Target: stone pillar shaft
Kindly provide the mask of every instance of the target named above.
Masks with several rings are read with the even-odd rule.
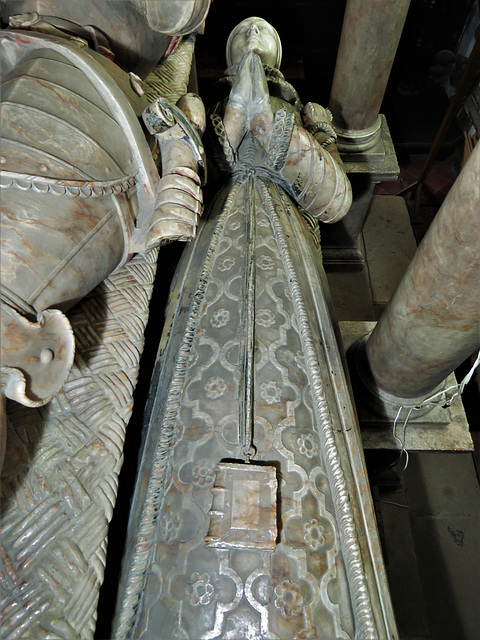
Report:
[[[420,398],[430,394],[454,369],[480,346],[480,144],[478,144],[449,193],[417,251],[403,278],[366,345],[364,366],[379,390],[402,398]]]
[[[334,117],[334,124],[338,134],[339,150],[359,151],[372,147],[380,138],[380,127],[379,112],[409,5],[410,0],[348,0],[347,3],[329,105]]]

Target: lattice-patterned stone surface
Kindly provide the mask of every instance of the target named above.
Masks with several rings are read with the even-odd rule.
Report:
[[[382,569],[373,564],[380,553],[376,530],[365,530],[374,517],[368,499],[368,487],[355,419],[322,286],[317,254],[304,223],[292,201],[264,171],[248,164],[256,149],[245,143],[241,165],[202,220],[197,238],[187,249],[177,272],[150,394],[152,402],[132,506],[114,629],[116,640],[134,638],[236,640],[243,638],[376,640],[397,637],[390,620],[388,596],[379,591]]]
[[[158,250],[154,250],[145,256],[139,255],[103,282],[69,314],[76,341],[75,364],[63,389],[47,406],[32,410],[12,402],[8,407],[7,449],[1,484],[1,592],[0,607],[2,620],[0,636],[4,639],[60,637],[64,639],[93,638],[99,589],[103,580],[107,542],[107,531],[116,499],[118,476],[122,463],[125,432],[133,407],[133,391],[136,385],[156,267]]]

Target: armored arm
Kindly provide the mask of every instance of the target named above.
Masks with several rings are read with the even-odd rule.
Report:
[[[155,208],[148,227],[138,234],[139,248],[143,250],[174,240],[188,240],[195,237],[198,218],[202,211],[201,174],[205,180],[206,160],[200,136],[205,127],[205,111],[200,98],[194,94],[185,94],[176,107],[160,97],[144,110],[143,118],[147,128],[156,138],[160,147],[162,162],[162,177],[159,182],[155,204]]]

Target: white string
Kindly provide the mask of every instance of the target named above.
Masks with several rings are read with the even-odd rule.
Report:
[[[403,469],[404,472],[408,466],[409,460],[409,453],[405,446],[407,425],[411,414],[414,408],[409,408],[404,422],[403,429],[403,439],[401,439],[396,435],[397,423],[402,411],[405,407],[402,405],[399,409],[395,418],[393,425],[393,429],[392,434],[394,438],[399,444],[401,448],[400,454],[398,459],[395,464],[399,462],[402,456],[405,455],[405,463]]]
[[[441,391],[436,393],[422,401],[419,405],[409,408],[403,426],[403,439],[399,438],[396,433],[398,421],[405,406],[401,405],[399,408],[393,424],[393,429],[392,434],[394,438],[399,444],[401,449],[399,458],[395,464],[399,462],[403,454],[405,454],[405,463],[403,471],[405,471],[409,462],[409,454],[405,447],[407,426],[411,415],[414,410],[419,410],[423,407],[429,404],[436,405],[440,404],[440,400],[435,399],[444,397],[445,401],[442,405],[442,409],[450,406],[456,397],[462,394],[466,385],[469,383],[476,369],[480,363],[480,350],[476,359],[470,370],[463,379],[460,384],[453,385]],[[448,399],[446,393],[456,390]]]
[[[450,406],[455,398],[463,393],[465,387],[471,379],[475,370],[478,366],[480,362],[480,350],[472,367],[460,384],[453,385],[446,389],[440,391],[422,401],[415,409],[419,409],[428,404],[439,404],[439,402],[433,402],[435,399],[447,394],[450,391],[455,390],[456,392],[441,406],[445,408]]]
[[[397,437],[396,432],[396,426],[401,413],[404,407],[403,408],[403,404],[398,410],[397,414],[394,420],[392,434],[394,438],[400,445],[403,451],[403,444],[401,440]]]

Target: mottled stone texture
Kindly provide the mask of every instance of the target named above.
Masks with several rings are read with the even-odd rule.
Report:
[[[479,250],[480,218],[478,214],[480,198],[480,148],[478,144],[448,195],[366,346],[366,354],[371,373],[379,388],[398,397],[411,398],[430,393],[463,361],[480,346],[480,288],[480,254]]]
[[[374,126],[377,119],[409,5],[410,0],[348,0],[346,9],[329,106],[334,116],[334,124],[341,129],[350,130],[364,130]]]

